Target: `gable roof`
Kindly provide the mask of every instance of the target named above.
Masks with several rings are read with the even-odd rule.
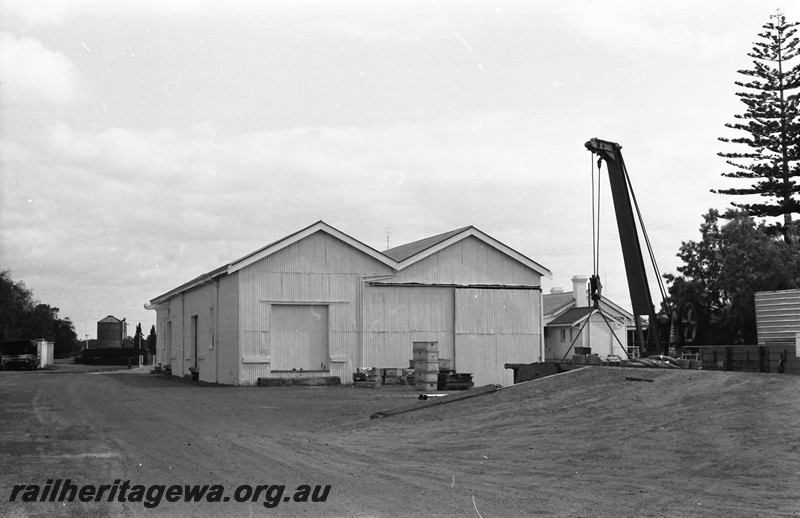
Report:
[[[391,267],[396,267],[395,261],[378,251],[340,231],[322,221],[319,221],[301,230],[267,245],[231,263],[228,267],[228,274],[233,273],[305,238],[317,232],[322,231],[350,245],[373,258]]]
[[[471,226],[458,229],[389,249],[383,253],[355,239],[320,220],[312,225],[271,243],[232,262],[200,275],[189,281],[153,299],[145,305],[145,309],[156,309],[156,306],[179,294],[206,283],[236,272],[297,242],[317,232],[324,232],[364,253],[382,263],[398,271],[455,243],[471,236],[502,252],[540,274],[552,278],[552,273],[547,268]]]
[[[398,271],[468,237],[474,237],[492,247],[509,256],[513,259],[542,275],[551,278],[552,274],[549,269],[484,233],[473,226],[468,226],[390,249],[383,253],[396,260]]]

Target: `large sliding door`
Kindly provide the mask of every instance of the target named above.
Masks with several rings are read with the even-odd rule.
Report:
[[[302,370],[306,371],[315,370],[327,370],[329,362],[328,335],[328,305],[285,305],[273,304],[271,310],[271,324],[270,341],[273,370]]]

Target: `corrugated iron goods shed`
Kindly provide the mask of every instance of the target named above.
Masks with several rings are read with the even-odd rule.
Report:
[[[550,276],[548,269],[473,227],[466,227],[380,252],[320,221],[153,299],[146,306],[157,311],[157,363],[170,366],[175,376],[194,372],[199,380],[239,385],[255,385],[259,379],[304,376],[337,376],[348,383],[358,368],[408,368],[414,341],[437,341],[440,357],[451,360],[454,370],[473,373],[475,384],[513,384],[512,373],[504,368],[504,363],[528,363],[543,360],[541,276]]]

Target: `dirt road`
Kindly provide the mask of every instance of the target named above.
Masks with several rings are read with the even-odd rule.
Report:
[[[800,516],[800,377],[720,372],[590,368],[504,389],[493,394],[385,418],[369,419],[371,413],[415,402],[417,392],[397,389],[311,388],[240,388],[205,385],[149,374],[70,372],[66,366],[52,372],[1,372],[0,380],[0,515],[5,516],[426,516],[684,516]],[[87,502],[22,502],[31,485],[53,486],[59,478],[80,486],[123,486],[220,485],[220,501],[168,502],[163,494],[157,506],[147,508],[145,502],[103,498]],[[324,501],[293,501],[308,485]],[[255,501],[237,503],[259,484],[263,486]],[[625,380],[632,372],[653,382]]]

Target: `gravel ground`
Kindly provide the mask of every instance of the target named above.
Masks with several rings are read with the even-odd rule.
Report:
[[[673,516],[734,517],[800,516],[800,377],[768,374],[591,367],[506,388],[494,393],[388,417],[369,419],[373,413],[414,403],[418,393],[401,387],[358,389],[349,387],[239,388],[196,383],[149,373],[149,369],[100,369],[61,364],[51,371],[0,373],[0,516],[455,516],[495,517],[522,516]],[[51,502],[9,502],[14,486],[68,478],[78,485],[100,485],[129,480],[131,485],[216,484],[224,486],[229,502],[160,502],[154,509],[131,501]],[[231,496],[239,485],[285,485],[285,496],[268,508],[266,489],[257,500],[238,504]],[[296,502],[290,497],[299,486],[331,486],[325,502]],[[625,377],[645,378],[652,381],[631,381]]]

